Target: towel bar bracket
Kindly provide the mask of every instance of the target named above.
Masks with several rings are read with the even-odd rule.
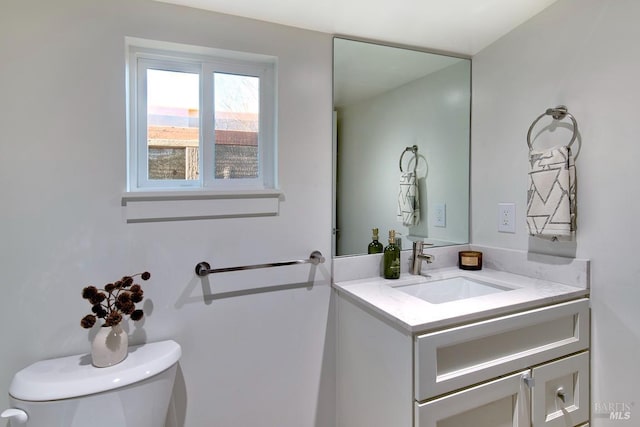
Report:
[[[555,108],[551,108],[547,109],[545,113],[546,115],[550,115],[556,120],[563,120],[566,116],[568,114],[568,110],[566,106],[562,105],[560,105]]]

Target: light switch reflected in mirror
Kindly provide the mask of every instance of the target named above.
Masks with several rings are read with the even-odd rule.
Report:
[[[411,248],[412,240],[422,240],[434,246],[468,243],[469,239],[470,73],[470,60],[449,56],[340,38],[334,38],[334,111],[335,187],[334,252],[335,256],[366,254],[372,228],[380,229],[380,241],[386,246],[389,229],[394,229],[400,236],[404,250]],[[419,204],[415,206],[417,223],[405,226],[398,218],[401,167],[404,172],[415,171]],[[417,153],[404,151],[416,145]]]

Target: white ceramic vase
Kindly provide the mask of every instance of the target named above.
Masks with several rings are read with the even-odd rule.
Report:
[[[119,363],[126,358],[128,350],[128,337],[126,332],[122,329],[120,325],[116,325],[111,327],[101,327],[93,340],[91,353],[93,366],[101,368],[112,366]]]

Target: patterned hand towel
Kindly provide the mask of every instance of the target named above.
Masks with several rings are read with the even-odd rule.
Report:
[[[400,174],[397,216],[397,220],[406,226],[418,225],[420,219],[420,213],[419,194],[417,184],[416,174],[413,172],[404,172]]]
[[[542,151],[530,153],[529,188],[528,192],[527,223],[530,235],[556,240],[560,239],[565,240],[570,239],[575,230],[576,218],[576,186],[575,163],[569,147],[565,146]]]

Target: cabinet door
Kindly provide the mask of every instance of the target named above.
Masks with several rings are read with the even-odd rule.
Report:
[[[535,383],[531,393],[532,405],[532,427],[557,427],[576,426],[589,421],[589,352],[585,352],[537,367],[533,369],[533,376]]]
[[[529,405],[529,390],[524,384],[523,377],[530,371],[525,371],[458,392],[421,404],[416,403],[415,427],[530,427],[530,419],[528,411]]]

